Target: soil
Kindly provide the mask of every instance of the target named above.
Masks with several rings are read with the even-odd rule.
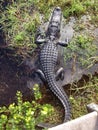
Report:
[[[25,100],[29,100],[27,99],[31,100],[33,96],[33,94],[27,86],[27,82],[28,78],[26,75],[22,74],[22,68],[18,67],[18,63],[16,61],[14,56],[12,59],[11,54],[12,53],[7,53],[9,52],[5,50],[7,49],[1,49],[0,52],[0,106],[6,105],[6,106],[15,101],[16,101],[16,96],[15,98],[16,93],[18,90],[22,92],[24,99]]]
[[[32,56],[28,58],[28,56],[24,61],[21,56],[22,55],[16,55],[14,48],[12,50],[7,47],[8,43],[7,45],[4,40],[5,39],[3,33],[0,36],[0,48],[1,46],[0,53],[0,106],[8,106],[10,103],[15,102],[16,102],[16,93],[18,90],[22,92],[23,96],[23,100],[27,100],[32,101],[32,100],[34,97],[33,93],[32,88],[36,83],[42,85],[43,87],[43,84],[39,78],[37,77],[33,77],[32,79],[32,75],[29,74],[31,73],[33,68],[35,67],[34,64],[35,57],[32,57]],[[93,65],[89,68],[82,68],[77,64],[75,63],[73,59],[70,62],[66,63],[64,79],[62,83],[59,84],[65,87],[66,90],[66,85],[68,89],[70,88],[70,84],[71,84],[76,81],[80,83],[80,85],[83,80],[84,82],[84,78],[89,80],[88,75],[93,75],[95,74],[98,78],[98,61],[96,61],[94,65]],[[56,106],[59,102],[60,104],[59,100],[57,103],[57,98],[54,98],[56,97],[52,95],[51,91],[44,89],[43,92],[43,96],[42,103],[49,103]],[[94,29],[92,30],[94,30],[94,34],[96,37],[94,43],[98,45],[98,28]],[[67,31],[66,35],[68,35],[70,33]],[[82,76],[86,74],[86,78]],[[72,36],[73,34],[73,28],[72,30]],[[71,26],[73,27],[74,26],[70,24],[70,26]],[[97,54],[95,55],[98,55],[98,51]],[[71,39],[70,36],[69,39]],[[67,93],[69,93],[68,90]],[[68,31],[68,28],[67,29]],[[70,28],[69,29],[70,31]],[[77,69],[74,69],[75,68]]]
[[[19,56],[21,55],[16,55],[16,49],[2,48],[0,50],[0,106],[7,106],[12,103],[15,102],[17,102],[16,97],[16,92],[19,91],[21,92],[23,96],[23,100],[25,101],[29,101],[31,102],[34,98],[33,88],[35,84],[39,84],[40,86],[41,92],[43,93],[43,97],[40,103],[49,103],[54,104],[53,97],[55,101],[56,100],[52,93],[51,93],[49,89],[46,89],[42,82],[36,74],[36,76],[32,75],[31,70],[32,72],[32,67],[34,67],[33,62],[27,58],[23,61],[23,57]]]

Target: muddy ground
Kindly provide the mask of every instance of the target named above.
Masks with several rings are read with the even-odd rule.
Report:
[[[43,103],[49,103],[54,104],[53,98],[53,96],[55,101],[55,96],[52,94],[48,88],[46,90],[41,80],[37,77],[32,76],[32,75],[29,69],[31,69],[23,63],[23,65],[21,59],[22,59],[21,56],[15,55],[15,50],[6,48],[1,48],[0,51],[0,106],[8,106],[9,104],[17,101],[16,98],[16,92],[20,90],[23,95],[23,100],[26,101],[32,101],[33,98],[34,100],[34,94],[32,89],[34,85],[34,84],[38,83],[40,85],[42,93],[43,93],[43,97],[42,101],[39,102]]]
[[[11,54],[7,52],[3,49],[1,49],[0,52],[0,106],[7,105],[8,105],[17,99],[15,97],[17,90],[21,91],[23,95],[25,100],[30,99],[28,100],[32,99],[32,94],[30,90],[27,86],[27,83],[28,77],[23,75],[22,72],[21,68],[18,67],[18,63],[16,61],[14,56],[13,58],[10,56]]]
[[[33,67],[34,61],[33,62],[34,57],[27,58],[24,60],[23,60],[24,58],[20,55],[16,55],[16,51],[13,47],[12,49],[8,47],[4,40],[5,38],[3,34],[2,32],[0,36],[0,73],[0,106],[6,105],[6,106],[15,101],[16,101],[16,94],[17,90],[21,91],[23,95],[23,99],[31,101],[33,98],[33,91],[31,90],[34,85],[35,84],[37,83],[41,85],[39,86],[43,86],[43,84],[39,78],[38,77],[34,79],[35,78],[30,75],[32,73],[31,71]],[[84,68],[84,69],[79,66],[78,65],[76,62],[75,63],[73,58],[70,62],[66,63],[65,72],[65,76],[64,81],[61,83],[66,89],[65,85],[69,86],[71,86],[67,84],[71,84],[76,81],[81,83],[84,79],[88,81],[89,79],[89,74],[98,76],[98,61],[95,62],[92,66],[88,68]],[[49,103],[52,101],[53,101],[53,97],[54,97],[49,90],[48,88],[47,90],[43,90],[44,96],[44,102]],[[90,30],[92,31],[93,29],[93,33],[95,36],[95,44],[97,44],[98,46],[98,28],[94,28]],[[74,74],[73,72],[73,65],[76,67]],[[73,27],[73,22],[71,22],[72,24]],[[53,104],[55,103],[53,102],[52,102]],[[73,30],[72,31],[73,33]],[[97,53],[98,55],[98,52]]]
[[[33,98],[33,93],[32,89],[35,83],[36,84],[37,83],[41,85],[39,86],[43,86],[43,84],[40,79],[37,78],[39,77],[35,77],[35,80],[34,77],[30,76],[30,71],[26,65],[22,64],[21,59],[23,59],[19,56],[15,56],[15,51],[7,48],[3,49],[2,47],[0,50],[0,106],[6,105],[6,106],[10,104],[11,103],[16,101],[16,93],[18,90],[22,92],[24,101],[25,100],[27,100],[31,101],[34,97]],[[65,69],[65,80],[63,82],[63,86],[67,84],[67,87],[68,89],[70,85],[68,85],[71,82],[71,80],[73,81],[72,77],[76,77],[78,71],[77,69],[76,73],[72,76],[70,72],[69,74],[70,69],[68,68],[69,69]],[[47,87],[46,91],[44,88],[42,88],[44,100],[44,102],[48,103],[52,103],[53,96]],[[78,81],[81,84],[84,79],[87,81],[89,81],[89,78],[87,74],[91,71],[87,71],[80,73],[80,76],[78,76]],[[98,76],[98,64],[96,64],[91,70],[92,74]],[[74,80],[75,82],[75,79]],[[67,83],[68,81],[68,84]],[[55,96],[54,97],[55,99]]]

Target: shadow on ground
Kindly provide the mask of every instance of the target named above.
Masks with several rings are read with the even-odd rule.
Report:
[[[12,59],[9,52],[8,54],[5,50],[1,51],[0,49],[0,106],[7,105],[8,105],[14,101],[16,101],[16,97],[15,97],[17,90],[21,91],[23,95],[25,101],[26,100],[32,100],[33,94],[29,88],[27,86],[27,80],[29,80],[29,78],[25,75],[22,73],[22,68],[19,68],[17,63],[14,61],[16,61],[14,56]]]

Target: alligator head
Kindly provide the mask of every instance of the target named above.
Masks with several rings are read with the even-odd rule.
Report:
[[[62,15],[61,8],[60,7],[56,7],[53,12],[50,20],[48,28],[46,33],[46,37],[49,37],[49,39],[54,40],[55,40],[55,39],[60,37],[60,33],[61,21]]]

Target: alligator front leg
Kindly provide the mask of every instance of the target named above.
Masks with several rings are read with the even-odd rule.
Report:
[[[63,41],[60,40],[57,44],[61,46],[66,47],[68,46],[68,42],[69,42],[68,38],[67,38]]]
[[[64,70],[62,66],[56,73],[56,78],[55,76],[56,80],[57,82],[59,79],[63,80],[64,78]]]
[[[39,29],[38,27],[35,38],[35,43],[37,44],[41,44],[45,42],[45,34],[40,27]]]
[[[46,80],[43,72],[39,69],[38,70],[37,69],[35,73],[37,73],[40,77],[40,79],[44,82],[46,82]]]

